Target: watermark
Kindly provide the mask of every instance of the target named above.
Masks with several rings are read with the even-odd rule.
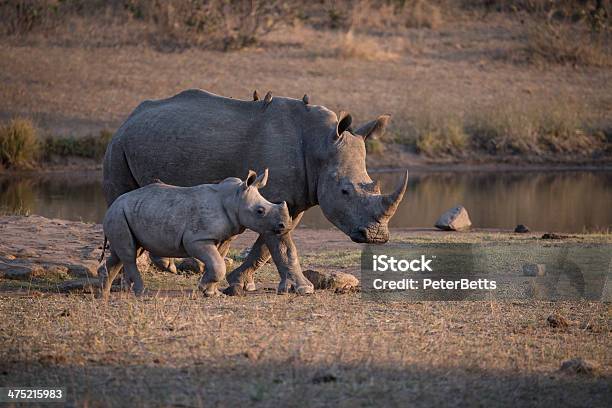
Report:
[[[563,300],[582,299],[600,301],[612,301],[612,252],[612,244],[591,243],[587,244],[575,243],[545,244],[492,242],[475,244],[459,243],[369,245],[364,247],[361,258],[362,292],[364,298],[379,300],[460,300],[515,299]]]
[[[0,387],[0,403],[36,402],[66,402],[66,388],[60,387]]]

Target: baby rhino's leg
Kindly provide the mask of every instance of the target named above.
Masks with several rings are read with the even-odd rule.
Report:
[[[133,287],[134,291],[137,295],[141,295],[144,291],[144,285],[140,274],[136,266],[137,252],[139,249],[128,225],[127,220],[123,217],[114,217],[105,222],[105,232],[109,239],[112,251],[111,257],[117,257],[123,265],[124,269],[124,277],[129,286]],[[115,277],[119,270],[118,268],[114,273]],[[113,283],[111,278],[109,285]]]
[[[99,274],[100,283],[101,289],[101,296],[106,300],[110,294],[111,287],[114,280],[121,269],[122,262],[111,246],[110,251],[110,256],[106,260],[104,265],[98,270]]]
[[[225,277],[226,269],[225,263],[223,258],[220,254],[215,244],[211,242],[201,241],[196,241],[192,242],[184,242],[185,249],[189,255],[197,259],[205,264],[206,270],[199,283],[199,287],[203,292],[205,296],[217,296],[221,294],[218,289],[219,281]]]

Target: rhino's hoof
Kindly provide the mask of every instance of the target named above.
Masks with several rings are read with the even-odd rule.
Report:
[[[291,282],[287,280],[284,280],[279,283],[279,285],[277,289],[277,294],[279,295],[283,295],[287,294],[292,290],[293,286]]]
[[[242,285],[229,285],[223,292],[225,295],[230,296],[244,296],[245,294]]]
[[[222,297],[226,295],[217,289],[213,289],[215,290],[208,290],[203,292],[204,296],[207,297]]]
[[[244,290],[248,292],[252,292],[257,290],[256,285],[254,282],[247,282],[244,288]]]
[[[295,291],[298,295],[309,295],[314,293],[314,287],[311,285],[303,285],[296,288]]]

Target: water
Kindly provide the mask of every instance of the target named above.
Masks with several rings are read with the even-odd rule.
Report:
[[[433,172],[411,173],[407,193],[390,225],[394,227],[431,227],[442,212],[458,204],[464,205],[468,210],[475,227],[511,229],[518,223],[526,224],[533,230],[545,231],[580,232],[612,228],[612,171],[522,171],[518,172]],[[10,210],[20,209],[48,217],[98,222],[102,219],[106,208],[100,185],[101,172],[71,172],[40,175],[25,175],[0,177],[0,207]],[[318,208],[313,208],[305,214],[301,225],[313,228],[333,228]],[[401,177],[399,173],[372,173],[373,179],[380,181],[384,193],[392,191]]]

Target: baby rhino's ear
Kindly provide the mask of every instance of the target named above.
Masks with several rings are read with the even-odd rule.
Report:
[[[245,189],[251,186],[258,188],[262,188],[266,185],[268,177],[268,169],[265,169],[263,173],[258,176],[254,171],[250,170],[244,184]]]
[[[248,189],[248,187],[252,186],[256,188],[262,188],[266,185],[268,177],[268,169],[265,169],[263,173],[257,177],[256,173],[251,170],[250,170],[245,182],[245,185]]]
[[[257,178],[257,174],[252,170],[249,170],[248,174],[243,184],[244,189],[245,189],[251,186],[255,182]]]
[[[254,186],[259,189],[265,187],[267,183],[268,177],[268,169],[266,168],[263,173],[258,176],[254,183]]]

